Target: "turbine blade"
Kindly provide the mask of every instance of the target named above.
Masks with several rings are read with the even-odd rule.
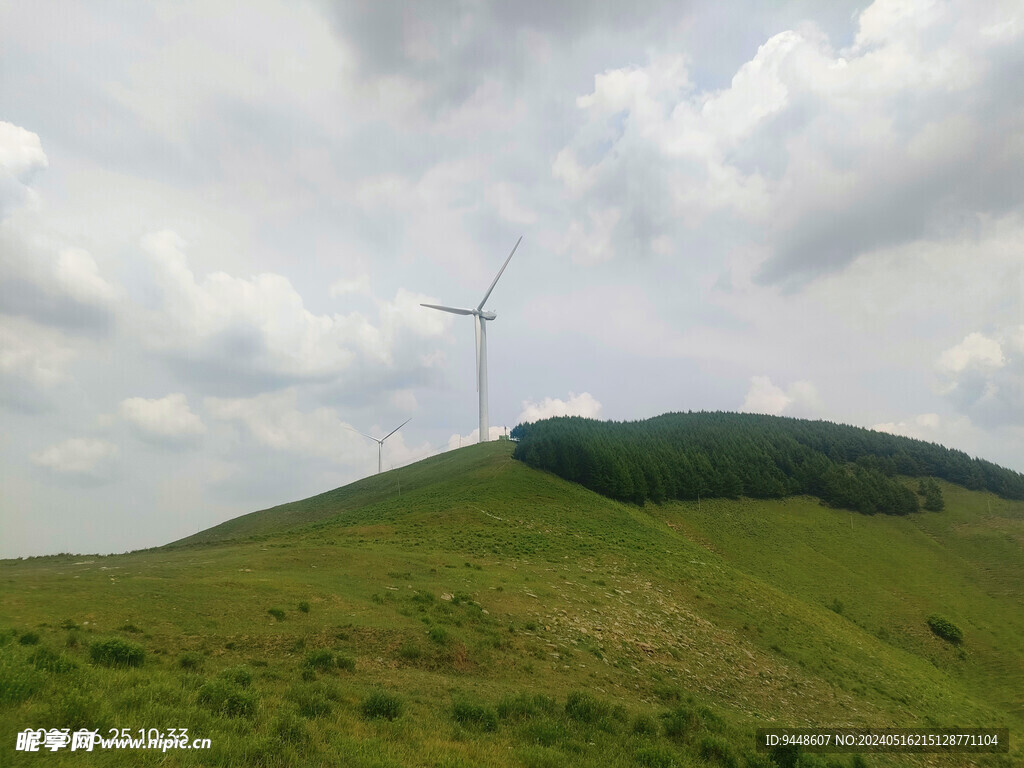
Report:
[[[502,266],[478,307],[477,310],[481,311],[499,279],[510,261],[522,239],[521,235],[508,257]]]
[[[369,439],[379,442],[377,438],[374,437],[355,429],[349,425],[345,425],[348,429]]]
[[[400,429],[411,420],[411,417],[401,424],[389,433],[385,437],[381,439],[381,444],[389,437]]]
[[[422,306],[460,315],[473,315],[475,310],[455,308],[445,306],[428,304],[420,304]]]

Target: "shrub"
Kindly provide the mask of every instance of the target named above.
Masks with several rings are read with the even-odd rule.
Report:
[[[690,735],[700,730],[701,722],[696,712],[685,706],[680,706],[670,712],[662,714],[663,726],[666,737],[677,742],[685,741]]]
[[[145,654],[144,649],[140,646],[120,638],[111,638],[93,642],[89,649],[91,659],[94,663],[110,667],[138,667],[143,665]]]
[[[199,652],[183,652],[178,658],[178,666],[182,669],[190,671],[196,671],[201,670],[204,662],[204,657]]]
[[[429,639],[434,643],[440,645],[445,645],[449,642],[450,638],[446,630],[442,627],[438,626],[433,626],[428,633]]]
[[[561,739],[567,735],[563,725],[545,718],[530,723],[524,730],[524,734],[528,740],[534,744],[547,747],[553,746]]]
[[[632,732],[637,735],[647,737],[654,737],[658,735],[659,730],[657,722],[653,718],[648,715],[640,714],[633,721],[632,728]]]
[[[293,744],[301,744],[309,739],[305,723],[293,712],[285,710],[279,713],[275,721],[273,728],[274,733],[281,742]]]
[[[143,633],[141,629],[135,625],[129,622],[125,622],[122,626],[118,628],[118,632],[119,631],[137,634]]]
[[[715,765],[723,766],[723,768],[738,768],[738,761],[730,746],[725,742],[710,736],[706,736],[701,741],[699,747],[699,753],[702,759]]]
[[[340,654],[336,655],[336,663],[339,668],[349,672],[354,672],[356,665],[355,661],[352,657]]]
[[[494,711],[488,708],[465,701],[456,701],[453,706],[452,713],[452,719],[464,726],[477,728],[484,731],[495,731],[497,727],[497,717]]]
[[[399,648],[399,653],[400,657],[408,661],[414,661],[420,658],[422,654],[422,652],[418,645],[411,641],[407,641]]]
[[[198,701],[216,714],[231,717],[251,717],[255,714],[256,704],[256,697],[252,692],[244,690],[226,679],[215,679],[204,684],[200,689],[198,695]]]
[[[30,655],[29,659],[37,669],[44,671],[59,673],[63,673],[75,669],[77,666],[73,660],[44,646],[40,646]]]
[[[278,621],[282,621],[285,620],[285,613],[282,609],[278,608],[272,608],[268,609],[267,613],[273,617]]]
[[[297,606],[299,611],[303,613],[310,613],[310,603],[307,601],[300,601]]]
[[[521,693],[513,697],[509,696],[504,696],[497,706],[497,716],[503,720],[521,720],[533,717],[543,713],[552,714],[556,711],[557,705],[553,698],[540,694],[532,696],[525,693]]]
[[[941,616],[933,615],[927,618],[927,623],[932,632],[941,638],[955,645],[959,645],[962,641],[963,637],[962,632],[955,624]]]
[[[403,704],[400,698],[395,695],[382,690],[371,692],[363,701],[360,708],[362,716],[366,719],[381,719],[394,720],[400,716],[403,708]]]
[[[304,662],[304,666],[310,669],[327,670],[333,668],[335,665],[334,655],[330,650],[322,649],[308,653]]]
[[[0,704],[18,704],[28,699],[43,686],[44,678],[37,670],[20,663],[15,663],[15,660],[6,654],[0,654]]]
[[[588,693],[579,691],[573,691],[568,695],[565,707],[566,715],[577,722],[588,723],[596,723],[608,713],[608,706],[600,702]]]
[[[219,677],[242,688],[247,688],[251,685],[253,678],[252,671],[247,667],[242,665],[226,668],[219,673]]]
[[[39,634],[33,631],[26,631],[19,636],[18,640],[21,645],[35,645],[40,642],[40,638]]]
[[[322,717],[331,713],[332,706],[326,695],[318,690],[312,689],[307,689],[297,692],[294,696],[299,712],[303,717],[310,718]]]
[[[637,763],[644,768],[675,768],[678,764],[673,753],[666,748],[654,746],[642,748],[636,752],[636,757]]]

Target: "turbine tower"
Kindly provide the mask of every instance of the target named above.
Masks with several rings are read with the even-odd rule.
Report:
[[[378,474],[380,474],[382,470],[382,465],[381,460],[383,443],[392,435],[411,420],[411,417],[393,430],[384,437],[379,439],[349,427],[353,431],[378,443]]]
[[[483,307],[522,240],[521,235],[476,309],[466,309],[421,303],[421,306],[460,315],[473,315],[476,335],[477,390],[479,394],[479,442],[486,442],[489,438],[488,411],[488,388],[486,350],[486,322],[496,319],[496,313],[484,311]]]

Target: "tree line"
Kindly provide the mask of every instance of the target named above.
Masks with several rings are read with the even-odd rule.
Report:
[[[517,425],[509,436],[518,441],[513,457],[533,467],[546,470],[611,498],[638,503],[718,497],[777,498],[795,494],[812,494],[830,505],[866,513],[906,514],[918,511],[922,495],[926,509],[942,509],[941,491],[936,483],[921,483],[916,494],[896,477],[940,478],[974,490],[989,490],[1005,498],[1024,499],[1024,475],[933,443],[835,423],[774,416],[721,412],[670,413],[642,421],[626,422],[599,421],[577,417],[560,417]]]

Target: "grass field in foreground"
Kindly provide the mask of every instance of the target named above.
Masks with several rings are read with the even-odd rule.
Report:
[[[1024,505],[944,485],[947,511],[900,518],[851,515],[803,498],[636,507],[619,504],[511,460],[507,442],[464,448],[303,501],[236,520],[171,547],[110,557],[54,557],[0,562],[0,765],[71,765],[622,766],[777,765],[753,750],[753,729],[762,726],[1009,726],[1014,750],[1007,756],[864,755],[866,765],[1015,765],[1021,763],[1024,611],[1019,591],[1024,569]],[[30,728],[188,728],[190,736],[212,739],[210,751],[15,753],[15,733]],[[937,638],[925,623],[931,614],[943,615],[964,630],[960,647]],[[851,755],[802,756],[800,765],[859,765]],[[141,666],[105,666],[112,660],[133,663],[131,648],[142,649]]]

